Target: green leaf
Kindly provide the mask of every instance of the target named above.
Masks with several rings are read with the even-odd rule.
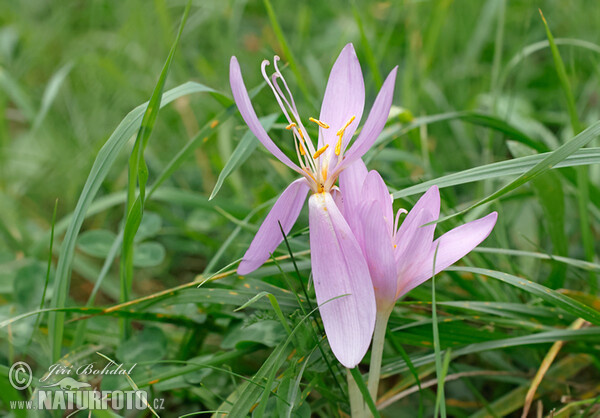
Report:
[[[14,288],[14,292],[13,294],[16,302],[25,310],[30,310],[38,306],[39,306],[43,291],[47,268],[46,264],[39,261],[31,261],[17,271],[13,284]]]
[[[116,236],[112,231],[100,229],[95,230],[90,230],[82,233],[77,240],[77,248],[86,254],[94,257],[105,258],[108,254]]]
[[[160,265],[164,260],[166,255],[166,251],[163,245],[157,242],[145,242],[138,245],[136,245],[134,255],[133,262],[134,266],[146,268],[153,267]]]
[[[156,236],[162,227],[162,218],[158,214],[151,212],[144,212],[139,228],[136,235],[136,241],[142,241],[142,240]]]
[[[117,357],[122,361],[126,363],[139,363],[149,361],[154,361],[159,360],[165,357],[167,353],[167,338],[161,329],[156,327],[145,327],[142,331],[137,333],[129,339],[125,341],[117,348],[116,353]]]

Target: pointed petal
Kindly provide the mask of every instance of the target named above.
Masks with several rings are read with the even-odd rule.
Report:
[[[371,147],[383,129],[387,121],[392,103],[394,92],[396,75],[398,67],[395,67],[389,74],[380,90],[367,119],[358,137],[347,152],[344,158],[344,162],[342,168],[353,162],[358,158],[362,157]]]
[[[365,179],[361,192],[361,197],[363,201],[370,202],[377,202],[380,209],[390,236],[393,234],[393,223],[394,223],[392,198],[384,181],[378,172],[374,170],[370,171]]]
[[[362,201],[361,197],[362,187],[368,171],[362,159],[358,159],[354,163],[350,165],[340,174],[339,179],[340,188],[344,204],[344,209],[343,213],[352,230],[358,238],[359,221],[357,215],[360,209]]]
[[[396,243],[399,247],[399,251],[404,251],[405,243],[403,243],[404,237],[407,233],[407,231],[414,229],[417,216],[421,213],[422,210],[426,209],[430,215],[430,218],[426,219],[422,222],[419,221],[420,225],[439,219],[440,203],[440,196],[438,187],[434,185],[428,189],[428,191],[420,198],[412,209],[408,214],[402,223],[396,235]],[[435,230],[435,225],[433,225],[433,226]]]
[[[297,172],[302,173],[301,169],[288,158],[275,144],[268,135],[260,123],[252,105],[243,80],[239,64],[235,56],[232,56],[230,63],[230,83],[235,102],[244,120],[250,129],[257,138],[265,147],[272,154],[283,163]]]
[[[363,77],[359,62],[352,44],[347,44],[341,52],[333,66],[329,77],[321,108],[320,120],[329,125],[330,129],[320,129],[319,147],[329,144],[330,148],[334,149],[338,140],[336,134],[348,121],[354,115],[355,119],[348,127],[345,132],[344,138],[351,138],[359,124],[363,113],[365,98],[365,93]]]
[[[289,233],[299,214],[304,204],[309,187],[305,179],[301,178],[291,183],[280,196],[263,222],[252,242],[245,254],[237,270],[238,274],[242,275],[247,274],[255,270],[264,263],[283,240],[283,237],[279,225],[280,222],[285,234]]]
[[[377,303],[377,309],[381,311],[386,308],[395,303],[395,297],[397,290],[397,271],[393,248],[393,243],[388,224],[384,217],[382,210],[378,202],[372,202],[361,214],[364,231],[363,240],[361,244],[369,269]]]
[[[493,212],[484,217],[470,222],[453,229],[434,241],[432,247],[421,264],[421,268],[408,278],[406,285],[402,290],[402,294],[404,294],[427,280],[432,276],[435,250],[439,243],[436,261],[435,270],[436,274],[458,261],[472,250],[488,237],[496,223],[497,217],[497,212]]]
[[[414,215],[414,220],[401,238],[396,248],[397,271],[398,275],[396,297],[404,290],[411,278],[418,274],[422,270],[423,260],[427,258],[432,245],[435,227],[435,224],[426,226],[422,226],[429,222],[432,217],[430,212],[425,208]]]
[[[329,193],[318,193],[309,197],[309,214],[311,259],[315,290],[324,327],[333,352],[337,358],[345,367],[353,368],[361,361],[369,346],[373,333],[376,311],[375,298],[367,264],[358,243]],[[331,301],[334,297],[340,297]]]

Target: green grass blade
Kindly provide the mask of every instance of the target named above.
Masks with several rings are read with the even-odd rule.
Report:
[[[48,285],[49,287],[51,269],[52,265],[52,260],[54,241],[54,230],[56,222],[56,217],[58,205],[58,199],[56,199],[52,217],[51,226],[51,230],[49,247],[48,252],[48,258],[46,274],[44,285],[40,302],[39,310],[42,310],[44,306]],[[37,316],[35,324],[33,329],[37,330],[42,317],[42,315]]]
[[[598,121],[566,143],[561,146],[556,150],[550,153],[542,160],[530,169],[511,182],[492,194],[467,208],[456,213],[438,220],[437,222],[442,222],[463,214],[475,208],[487,203],[491,202],[523,185],[552,168],[578,150],[600,135],[600,121]]]
[[[393,193],[394,199],[410,196],[427,191],[431,186],[436,185],[442,188],[490,179],[526,173],[534,168],[552,154],[550,153],[536,155],[523,157],[490,164],[465,170],[460,172],[447,175],[412,186],[400,190]],[[585,165],[600,164],[600,148],[587,148],[577,151],[552,167],[553,169]]]
[[[383,151],[386,145],[395,140],[398,136],[403,135],[417,128],[427,125],[443,122],[451,122],[457,120],[461,120],[479,126],[486,127],[504,134],[511,139],[528,146],[540,152],[548,151],[548,147],[542,142],[532,138],[517,128],[505,121],[493,115],[480,112],[468,111],[459,111],[430,115],[417,118],[412,122],[406,125],[397,124],[385,130],[375,142],[376,150],[368,153],[367,161],[377,153]]]
[[[32,131],[37,130],[43,121],[47,113],[55,99],[63,83],[73,67],[73,63],[69,62],[58,70],[49,81],[42,97],[42,101],[40,109],[37,113],[33,124]]]
[[[552,245],[552,253],[564,257],[568,255],[568,239],[565,229],[565,198],[561,178],[558,173],[550,171],[532,181],[532,185],[537,195],[544,214],[543,221],[548,231]],[[564,286],[566,275],[566,267],[565,263],[553,262],[552,270],[547,280],[549,287],[556,289]]]
[[[222,170],[208,200],[212,200],[216,195],[222,186],[227,177],[247,160],[258,145],[258,141],[252,132],[249,129],[243,136],[236,148]],[[272,114],[259,119],[266,132],[269,132],[279,114]]]
[[[364,399],[369,410],[374,417],[379,418],[380,416],[374,401],[369,393],[368,388],[359,369],[356,367],[349,370],[358,388]]]
[[[561,86],[566,97],[568,112],[572,127],[575,133],[579,133],[582,129],[579,119],[573,94],[570,85],[564,64],[557,47],[552,34],[545,18],[541,10],[539,10],[545,29],[552,55],[557,74],[559,78]]]
[[[453,360],[461,356],[492,350],[505,349],[509,347],[528,346],[535,344],[553,343],[560,340],[569,341],[584,341],[597,343],[600,339],[600,329],[595,327],[576,330],[557,330],[542,332],[509,338],[505,338],[477,343],[473,343],[453,350],[451,356]],[[397,360],[387,364],[382,369],[382,375],[388,376],[397,373],[407,371],[406,363],[402,360]],[[429,354],[418,356],[412,359],[413,364],[418,367],[435,363],[435,354]]]
[[[600,272],[600,264],[592,263],[582,260],[566,257],[545,254],[543,253],[499,248],[479,247],[473,250],[476,252],[492,253],[516,256],[532,257],[547,260],[551,260],[561,262],[580,269]]]
[[[444,372],[443,367],[438,325],[436,300],[435,281],[435,268],[438,246],[435,251],[432,269],[434,273],[432,277],[432,322],[433,338],[435,361],[436,371],[438,383],[437,393],[435,407],[434,418],[438,418],[438,412],[440,412],[442,417],[446,418],[446,412],[445,397],[443,381]]]
[[[75,209],[71,218],[63,241],[61,246],[53,289],[52,307],[57,308],[64,307],[70,283],[70,279],[76,239],[88,211],[102,183],[123,147],[139,128],[147,103],[143,103],[130,112],[121,122],[98,153],[82,191]],[[62,341],[64,324],[64,313],[58,312],[49,314],[49,335],[51,339],[52,355],[53,361],[57,361],[60,357],[60,353]],[[180,97],[195,93],[207,92],[216,93],[216,91],[204,85],[192,82],[188,82],[170,90],[164,94],[161,103],[162,107]]]
[[[507,273],[486,269],[470,267],[452,267],[446,270],[468,272],[488,276],[512,285],[540,298],[553,305],[560,308],[569,313],[582,318],[595,325],[600,325],[600,313],[599,311],[549,288],[525,279]]]
[[[364,49],[365,53],[365,57],[370,68],[377,88],[380,89],[383,83],[383,79],[378,67],[377,62],[375,58],[373,50],[367,38],[361,15],[356,5],[355,1],[352,1],[352,7],[353,15],[357,26],[359,30],[361,39],[361,43]]]
[[[288,62],[290,67],[296,78],[296,82],[298,85],[308,103],[311,103],[311,97],[295,59],[289,47],[284,34],[279,24],[270,0],[263,0],[264,5],[270,22],[276,37]]]
[[[573,93],[569,81],[563,61],[548,24],[541,10],[539,10],[543,22],[550,47],[556,71],[560,81],[561,87],[565,96],[569,116],[572,128],[574,133],[581,133],[582,127],[578,114]],[[589,193],[588,171],[586,167],[577,167],[577,187],[579,192],[577,197],[580,226],[585,256],[588,261],[593,261],[594,257],[594,244],[590,226],[590,222],[588,213]],[[597,290],[596,274],[589,272],[589,284],[591,292],[595,294]]]
[[[148,177],[148,170],[144,158],[144,152],[157,120],[165,84],[175,52],[182,34],[191,6],[191,0],[188,0],[181,21],[177,35],[168,56],[143,116],[140,128],[129,160],[128,187],[126,214],[121,256],[120,270],[121,292],[121,303],[129,299],[133,278],[134,240],[143,216],[145,201],[145,190]],[[123,322],[122,326],[123,336],[127,336],[127,328]],[[139,188],[139,195],[135,198],[136,184]]]
[[[17,105],[20,110],[27,120],[32,121],[34,120],[36,112],[30,98],[23,90],[18,82],[0,65],[0,86],[4,91]]]
[[[287,347],[292,340],[296,332],[301,326],[318,308],[316,308],[303,317],[294,328],[291,334],[275,348],[267,360],[263,364],[251,381],[257,384],[247,383],[234,404],[229,413],[230,416],[237,417],[246,416],[258,398],[261,394],[262,388],[258,385],[266,379],[272,382],[271,376],[273,376],[281,366],[285,360],[285,356],[283,355],[286,351]],[[268,385],[264,390],[270,393],[271,389]],[[338,298],[334,298],[324,303],[327,303]],[[338,297],[346,296],[345,294]]]

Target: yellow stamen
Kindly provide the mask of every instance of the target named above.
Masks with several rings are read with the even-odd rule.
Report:
[[[342,135],[339,135],[339,138],[336,145],[335,150],[335,155],[338,156],[339,156],[341,152],[342,140]]]
[[[343,135],[344,132],[350,124],[354,121],[355,117],[356,116],[352,116],[349,121],[345,124],[345,126],[340,129],[336,134],[338,136]]]
[[[324,182],[325,181],[327,180],[327,169],[325,168],[323,168],[321,174]]]
[[[302,132],[299,128],[298,131],[298,132],[301,139],[304,140],[304,137]]]
[[[327,124],[321,121],[311,117],[310,116],[309,120],[314,123],[315,123],[321,127],[325,129],[329,129],[330,126]]]
[[[289,123],[291,124],[287,125],[285,129],[287,130],[291,130],[293,128],[297,126],[297,124],[295,123]]]
[[[330,144],[327,144],[321,148],[314,153],[313,158],[314,159],[316,159],[322,154],[326,151],[329,145]]]
[[[213,120],[210,125],[210,127],[214,129],[219,123],[219,121],[217,120]]]
[[[300,142],[298,142],[299,146],[299,149],[302,156],[304,156],[306,153],[304,149],[304,148]]]

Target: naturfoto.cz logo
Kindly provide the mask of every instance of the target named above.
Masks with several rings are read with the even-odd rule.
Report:
[[[31,399],[26,401],[22,400],[9,401],[11,409],[40,410],[124,410],[163,409],[163,399],[155,399],[149,402],[147,392],[139,389],[123,391],[119,390],[107,391],[99,391],[94,389],[90,383],[80,381],[81,376],[120,375],[128,376],[134,369],[136,364],[126,369],[122,364],[111,362],[102,368],[96,367],[94,362],[76,367],[60,364],[53,364],[45,375],[40,379]],[[33,377],[30,366],[24,362],[18,362],[13,364],[9,371],[9,382],[17,390],[27,389],[33,381]],[[50,381],[59,378],[54,384]]]

